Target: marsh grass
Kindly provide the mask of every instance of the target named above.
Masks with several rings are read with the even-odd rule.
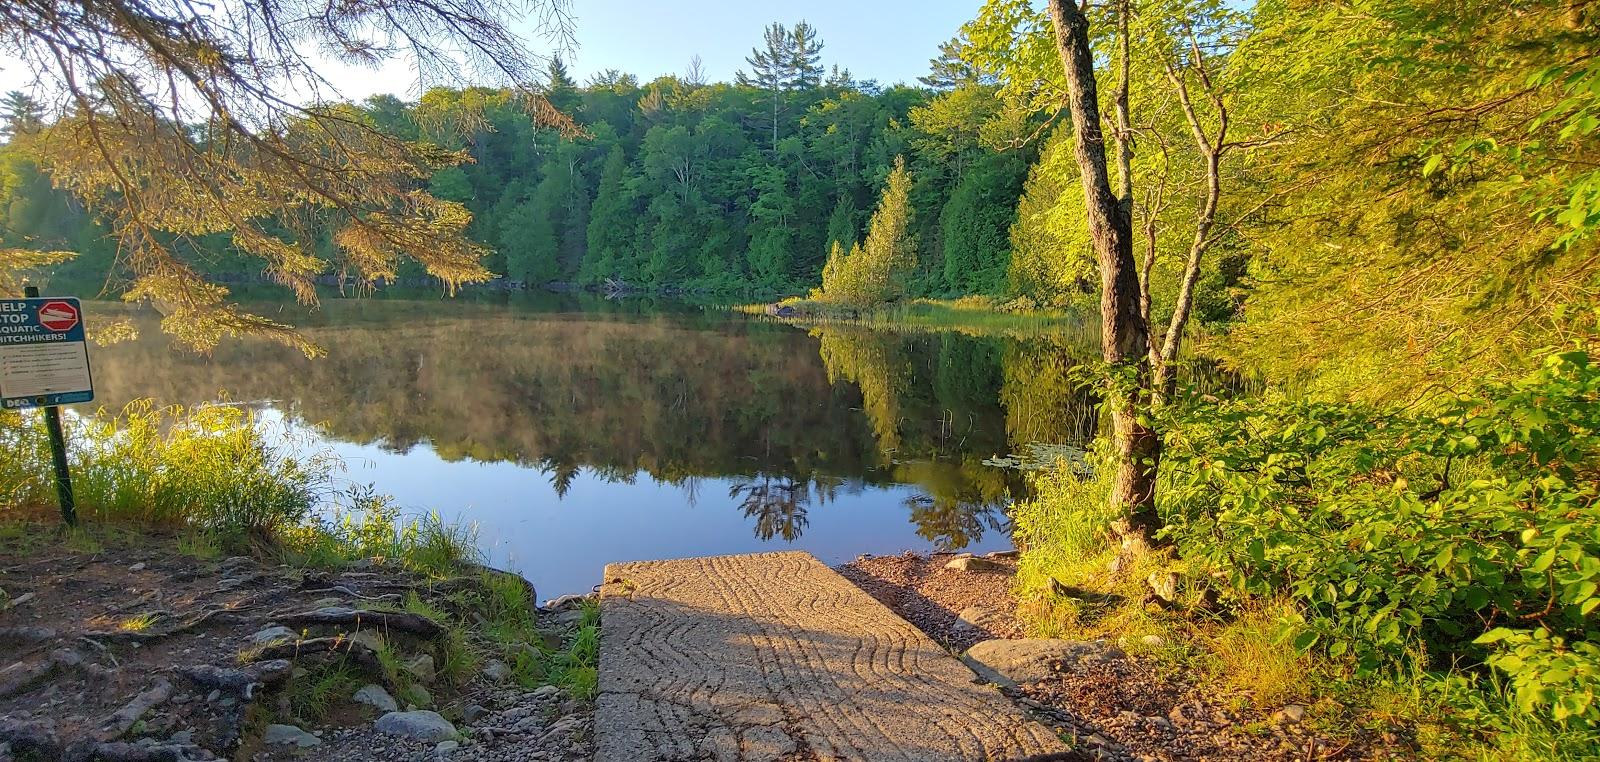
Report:
[[[1020,338],[1065,334],[1091,344],[1098,341],[1098,324],[1074,312],[1009,311],[1001,304],[987,297],[971,296],[952,300],[916,299],[868,308],[850,308],[821,301],[797,298],[784,300],[780,304],[796,309],[796,317],[783,319],[803,325],[850,325],[899,332],[953,331],[975,336],[1002,336]],[[767,315],[767,304],[751,304],[732,307],[735,311],[761,316]]]

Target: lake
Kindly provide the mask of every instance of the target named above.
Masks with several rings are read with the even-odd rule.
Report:
[[[1027,488],[1021,472],[984,464],[1038,442],[1079,442],[1095,433],[1094,406],[1067,380],[1070,368],[1095,356],[1099,349],[1080,334],[970,335],[952,330],[889,331],[850,326],[803,328],[737,312],[647,301],[544,295],[483,294],[461,299],[329,299],[313,314],[293,306],[254,308],[303,328],[328,354],[314,361],[289,348],[259,340],[228,340],[209,356],[194,354],[160,333],[155,312],[134,312],[141,338],[91,350],[99,404],[111,411],[138,397],[188,405],[224,400],[256,407],[264,427],[298,446],[333,451],[348,464],[343,478],[392,496],[404,510],[473,523],[489,563],[522,572],[547,596],[590,590],[609,561],[790,549],[808,550],[830,564],[868,553],[1010,547],[1006,506]],[[104,304],[102,314],[129,308]]]

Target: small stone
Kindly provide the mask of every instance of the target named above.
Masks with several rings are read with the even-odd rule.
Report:
[[[249,636],[249,640],[252,645],[260,646],[265,645],[281,640],[293,640],[298,636],[294,631],[284,626],[279,625],[266,628],[258,631]]]
[[[422,683],[432,683],[435,679],[436,675],[433,657],[427,654],[421,654],[403,663],[402,669],[409,673]]]
[[[268,745],[291,745],[302,748],[314,747],[319,745],[323,742],[316,737],[293,725],[271,724],[266,727],[262,741]]]
[[[560,596],[547,602],[544,607],[548,610],[554,610],[574,606],[581,607],[582,602],[586,600],[587,596],[570,594]]]
[[[1170,602],[1175,601],[1177,597],[1177,590],[1179,581],[1178,574],[1171,572],[1152,572],[1147,579],[1148,584],[1155,595],[1161,599]]]
[[[530,694],[533,699],[541,701],[548,700],[558,696],[561,692],[560,688],[550,685],[546,685],[535,690]]]
[[[494,682],[503,682],[510,678],[512,674],[511,668],[504,661],[493,659],[488,661],[483,669],[483,673],[486,678]]]
[[[370,706],[381,712],[389,712],[396,711],[398,707],[396,700],[381,686],[374,684],[366,684],[359,689],[351,696],[354,702]]]
[[[1020,550],[1011,549],[1013,550],[997,551],[985,554],[985,558],[996,560],[1014,560],[1020,558]]]
[[[143,571],[148,565],[144,562],[138,562],[128,567],[128,570],[134,572]]]
[[[484,706],[473,704],[465,707],[462,713],[463,721],[469,724],[474,724],[479,720],[488,715],[489,712]]]
[[[994,609],[981,606],[971,606],[962,610],[958,616],[957,626],[970,629],[1000,629],[1004,623],[1005,615]]]
[[[413,684],[406,689],[404,693],[405,697],[409,703],[415,707],[423,707],[433,705],[433,698],[430,691],[424,686],[420,684]]]
[[[362,645],[374,651],[380,651],[384,646],[384,642],[382,637],[377,631],[370,629],[360,630],[348,636],[351,641]]]
[[[1174,723],[1166,717],[1158,716],[1151,716],[1144,719],[1146,722],[1155,728],[1166,731],[1171,731],[1175,729]]]
[[[215,703],[220,698],[221,694],[220,689],[214,689],[207,694],[206,701],[209,703]]]
[[[1018,684],[1038,682],[1083,664],[1106,663],[1122,658],[1124,653],[1102,641],[1082,641],[1055,639],[997,639],[977,643],[960,658],[984,679],[1006,688],[1015,688]]]
[[[1297,705],[1287,705],[1273,714],[1272,719],[1275,723],[1289,725],[1298,724],[1304,720],[1306,712],[1304,707]]]
[[[455,740],[446,740],[438,743],[435,747],[435,753],[441,756],[445,756],[459,748],[460,744]]]
[[[454,725],[437,713],[429,710],[417,710],[404,712],[390,712],[379,718],[374,727],[380,732],[389,735],[430,743],[457,739],[459,734]]]
[[[983,558],[968,555],[955,557],[945,565],[945,569],[960,571],[994,571],[1005,570],[1004,566],[994,561]]]
[[[1160,635],[1151,634],[1143,636],[1138,641],[1147,648],[1160,648],[1166,645],[1166,640]]]

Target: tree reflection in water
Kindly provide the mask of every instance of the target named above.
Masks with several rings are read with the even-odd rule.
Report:
[[[220,390],[237,400],[273,400],[292,419],[315,426],[331,439],[404,453],[422,443],[444,461],[508,462],[540,471],[563,502],[583,474],[616,485],[648,481],[678,486],[688,506],[705,478],[721,481],[760,539],[793,541],[805,534],[812,508],[834,502],[839,489],[910,485],[917,494],[903,503],[918,535],[944,547],[961,548],[990,532],[1007,532],[1005,506],[1027,488],[1020,472],[983,465],[985,459],[1021,451],[1034,442],[1083,442],[1097,430],[1094,400],[1068,382],[1070,369],[1098,351],[1080,335],[972,336],[955,332],[905,333],[846,326],[800,329],[722,311],[666,312],[646,306],[566,304],[551,312],[470,299],[443,303],[329,300],[306,332],[329,353],[315,362],[283,347],[252,341],[228,342],[207,358],[171,348],[150,312],[133,314],[143,339],[95,350],[99,399],[113,409],[138,396],[187,405],[216,399]],[[97,304],[101,316],[128,308]]]

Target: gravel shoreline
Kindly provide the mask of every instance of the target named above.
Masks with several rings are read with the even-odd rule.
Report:
[[[1212,685],[1199,684],[1142,656],[1118,654],[1122,658],[1082,666],[1004,692],[1052,728],[1098,759],[1143,762],[1218,762],[1238,760],[1380,760],[1417,758],[1394,732],[1354,731],[1334,739],[1315,731],[1307,717],[1327,708],[1321,706],[1256,709]],[[987,570],[958,570],[945,567],[960,555],[941,553],[925,556],[907,553],[893,556],[865,556],[836,568],[841,574],[947,648],[959,653],[984,640],[1026,638],[1025,626],[1015,617],[1015,598],[1010,594],[1016,563],[1005,553],[981,557]]]

